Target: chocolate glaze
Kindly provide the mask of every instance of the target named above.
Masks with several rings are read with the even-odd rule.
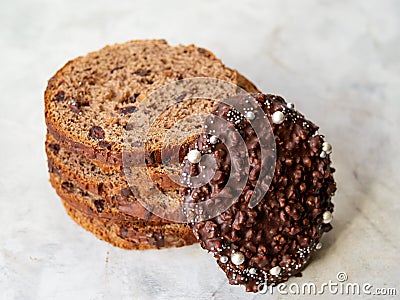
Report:
[[[323,137],[317,133],[318,127],[288,105],[280,96],[257,94],[254,97],[263,110],[271,124],[276,144],[276,165],[272,182],[265,196],[254,208],[249,208],[249,201],[252,194],[260,173],[260,144],[249,122],[243,117],[239,123],[230,122],[238,129],[246,144],[250,159],[250,169],[246,186],[237,201],[228,209],[216,217],[192,224],[195,235],[199,240],[202,247],[212,253],[229,280],[230,284],[240,284],[245,286],[247,291],[256,292],[265,285],[276,285],[299,273],[305,266],[320,240],[323,233],[331,230],[332,225],[323,223],[322,215],[326,211],[333,212],[331,197],[336,189],[329,154],[321,159]],[[210,150],[216,161],[217,168],[214,178],[202,187],[196,188],[182,188],[183,200],[188,203],[198,203],[210,199],[222,189],[228,180],[231,169],[229,153],[222,143],[214,145],[210,143],[210,135],[205,133],[200,135],[190,148],[200,150],[203,156]],[[190,176],[196,176],[200,172],[198,164],[192,164],[185,159],[183,169]],[[222,104],[214,114],[229,121],[230,108]],[[272,114],[277,111],[284,112],[285,120],[280,124],[272,124]]]

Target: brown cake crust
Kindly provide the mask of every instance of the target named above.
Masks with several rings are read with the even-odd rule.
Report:
[[[121,210],[101,196],[95,195],[80,188],[78,186],[75,182],[67,179],[58,174],[52,173],[50,175],[50,183],[56,191],[58,195],[66,201],[72,206],[84,213],[91,216],[116,220],[124,220],[136,222],[141,222],[144,224],[171,224],[172,222],[158,217],[152,214],[148,211],[139,207],[141,206],[139,202],[132,202],[133,209],[127,210]],[[132,214],[130,214],[131,211],[136,211]],[[142,215],[139,211],[143,211]]]
[[[124,173],[122,166],[116,165],[108,165],[95,163],[85,156],[72,151],[67,148],[50,134],[46,134],[45,148],[49,163],[51,165],[49,169],[62,174],[65,177],[75,181],[84,189],[97,194],[107,196],[116,195],[125,199],[131,196],[132,200],[135,200],[129,189],[129,185]],[[177,190],[179,186],[169,178],[167,174],[160,168],[152,168],[148,170],[155,185],[162,190]],[[186,154],[186,150],[181,151]]]
[[[94,198],[89,194],[78,190],[67,182],[53,174],[50,174],[50,181],[52,185],[61,199],[69,214],[77,223],[100,238],[110,243],[115,246],[127,249],[147,249],[158,248],[179,247],[192,244],[197,242],[190,227],[185,224],[178,224],[169,222],[165,220],[156,219],[144,220],[119,212],[115,214],[103,211],[104,207],[101,198]]]
[[[122,171],[120,166],[105,166],[101,167],[85,157],[72,152],[66,151],[52,136],[48,134],[46,140],[46,151],[48,158],[48,168],[53,178],[62,178],[63,183],[70,191],[74,190],[73,194],[80,194],[78,195],[91,194],[90,198],[102,203],[102,214],[111,214],[115,216],[122,215],[127,215],[139,218],[144,220],[165,222],[165,219],[155,215],[145,208],[135,197]],[[156,186],[162,190],[160,193],[166,194],[177,203],[181,201],[176,183],[171,184],[169,178],[166,174],[152,170],[151,176]],[[80,202],[84,203],[85,208],[89,202],[84,198]],[[90,206],[95,210],[95,204]],[[143,172],[147,172],[143,167]]]
[[[69,216],[79,225],[96,236],[96,237],[117,247],[129,250],[160,249],[166,248],[187,246],[197,242],[190,229],[184,228],[176,228],[172,225],[156,226],[150,226],[143,228],[135,226],[132,222],[120,221],[114,221],[104,218],[100,218],[88,215],[78,210],[62,199],[62,202]]]

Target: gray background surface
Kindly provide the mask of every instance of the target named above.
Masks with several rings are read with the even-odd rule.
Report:
[[[131,252],[115,248],[97,239],[73,223],[65,213],[59,200],[49,184],[43,144],[46,130],[43,115],[43,93],[48,79],[68,60],[108,44],[142,38],[165,38],[172,44],[196,44],[210,49],[228,65],[238,69],[266,93],[276,93],[295,103],[298,109],[318,124],[334,148],[333,158],[339,190],[335,199],[334,230],[323,238],[323,247],[300,278],[292,279],[289,283],[313,282],[319,285],[330,280],[335,281],[337,272],[347,272],[348,282],[369,283],[375,288],[397,287],[399,292],[399,221],[400,165],[398,157],[400,146],[398,134],[400,127],[400,1],[246,1],[107,1],[1,0],[0,5],[0,142],[0,299],[243,299],[286,298],[278,294],[270,296],[245,294],[242,287],[229,286],[223,272],[218,269],[212,257],[196,246],[159,251]],[[326,293],[323,298],[340,298]]]

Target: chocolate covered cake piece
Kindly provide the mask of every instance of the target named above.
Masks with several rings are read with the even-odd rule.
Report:
[[[247,291],[256,292],[270,285],[276,285],[301,272],[309,260],[312,253],[320,248],[322,234],[332,229],[331,223],[333,208],[332,197],[336,189],[336,185],[332,175],[335,170],[331,166],[330,155],[332,148],[318,132],[318,127],[307,119],[295,109],[293,104],[287,104],[280,96],[257,94],[247,101],[256,101],[266,115],[257,115],[252,112],[240,112],[223,103],[213,114],[224,119],[233,127],[237,129],[244,141],[250,158],[249,175],[241,194],[226,211],[209,219],[194,209],[186,213],[192,214],[193,230],[202,247],[213,254],[218,264],[228,277],[230,284],[244,285]],[[215,160],[216,168],[215,176],[202,187],[182,187],[183,200],[187,203],[197,204],[217,197],[227,184],[229,177],[239,175],[231,174],[232,169],[230,151],[221,140],[228,140],[231,136],[216,137],[206,131],[193,144],[183,167],[187,182],[191,182],[191,177],[200,176],[209,167],[198,162],[201,158],[190,162],[190,156],[194,151],[201,156],[211,154]],[[259,203],[253,207],[250,203],[257,182],[266,178],[259,178],[261,166],[261,155],[260,142],[250,123],[251,119],[268,117],[275,140],[276,163],[269,187]]]

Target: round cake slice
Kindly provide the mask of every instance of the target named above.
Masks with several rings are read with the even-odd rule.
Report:
[[[137,103],[143,101],[149,93],[169,83],[188,78],[199,77],[206,77],[220,79],[236,85],[251,93],[257,91],[254,85],[235,70],[229,69],[209,51],[192,45],[186,46],[170,46],[163,40],[137,40],[111,46],[107,46],[102,49],[77,58],[69,62],[54,75],[49,81],[45,93],[45,117],[48,130],[57,140],[91,158],[103,163],[122,165],[122,147],[124,135],[129,118],[135,113]],[[199,110],[197,106],[178,105],[168,113],[168,119],[165,123],[165,129],[174,124],[174,118],[184,114],[189,115]],[[139,147],[135,150],[141,153],[143,148]],[[153,149],[153,152],[160,152],[160,149]],[[160,155],[150,153],[154,158]],[[209,111],[211,107],[201,107]],[[136,153],[134,148],[131,153]],[[176,145],[177,149],[182,146]]]
[[[307,119],[295,109],[293,104],[288,104],[280,96],[258,94],[247,97],[246,103],[255,102],[254,104],[262,109],[263,114],[255,114],[250,107],[247,111],[239,111],[226,104],[221,104],[213,115],[227,121],[229,127],[233,127],[240,133],[250,157],[249,175],[242,193],[227,210],[212,218],[205,218],[196,210],[188,212],[194,214],[193,230],[202,247],[212,253],[231,284],[245,286],[247,291],[256,292],[264,290],[270,285],[276,285],[299,273],[306,265],[312,253],[320,248],[322,234],[330,230],[334,204],[330,201],[336,189],[330,157],[332,148],[318,132],[318,127]],[[207,130],[190,146],[189,159],[185,159],[183,170],[190,185],[181,189],[184,202],[198,204],[217,197],[218,193],[226,187],[230,176],[234,178],[238,174],[232,174],[231,151],[237,149],[228,149],[223,141],[229,140],[230,136],[224,136],[225,127],[221,136],[217,137],[209,134]],[[266,193],[254,207],[250,202],[258,182],[266,178],[260,178],[261,161],[265,159],[261,157],[261,142],[249,121],[267,117],[270,124],[276,144],[271,150],[276,151],[276,162],[270,185]],[[190,183],[210,167],[201,161],[204,155],[213,155],[216,167],[215,176],[203,186],[191,187]],[[190,161],[192,151],[199,154],[198,159]],[[210,117],[211,123],[216,118]]]

